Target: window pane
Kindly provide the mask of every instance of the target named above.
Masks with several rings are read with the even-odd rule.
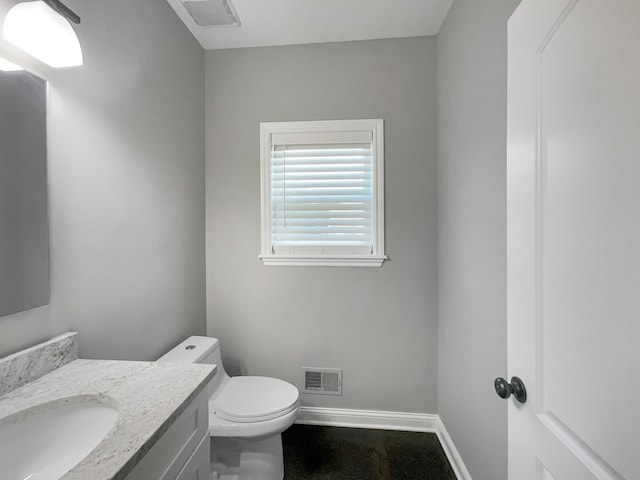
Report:
[[[347,144],[297,145],[273,145],[271,153],[271,230],[273,251],[293,251],[297,247],[346,247],[345,251],[363,250],[371,252],[373,244],[373,205],[372,150],[370,142]]]

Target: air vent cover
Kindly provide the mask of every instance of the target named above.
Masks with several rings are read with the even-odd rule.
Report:
[[[304,383],[304,393],[313,394],[342,395],[342,378],[343,374],[341,369],[315,368],[308,368],[304,367],[305,380]]]
[[[188,12],[197,24],[202,27],[229,26],[239,26],[240,22],[238,16],[229,0],[185,0],[183,3]]]

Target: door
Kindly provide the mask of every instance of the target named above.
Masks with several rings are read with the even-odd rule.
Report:
[[[524,0],[509,21],[508,169],[508,355],[510,375],[521,377],[529,395],[525,404],[509,398],[509,480],[547,480],[640,479],[640,0]]]

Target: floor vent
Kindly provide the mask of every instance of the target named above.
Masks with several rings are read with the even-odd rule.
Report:
[[[303,393],[311,394],[342,395],[342,369],[310,368],[303,367],[305,377],[304,380],[304,389]]]

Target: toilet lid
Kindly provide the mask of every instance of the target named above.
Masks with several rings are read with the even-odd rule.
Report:
[[[298,405],[299,393],[296,387],[282,380],[266,377],[240,376],[230,378],[218,396],[212,400],[213,407],[217,416],[229,421],[240,422],[257,422],[279,417],[293,411]]]

